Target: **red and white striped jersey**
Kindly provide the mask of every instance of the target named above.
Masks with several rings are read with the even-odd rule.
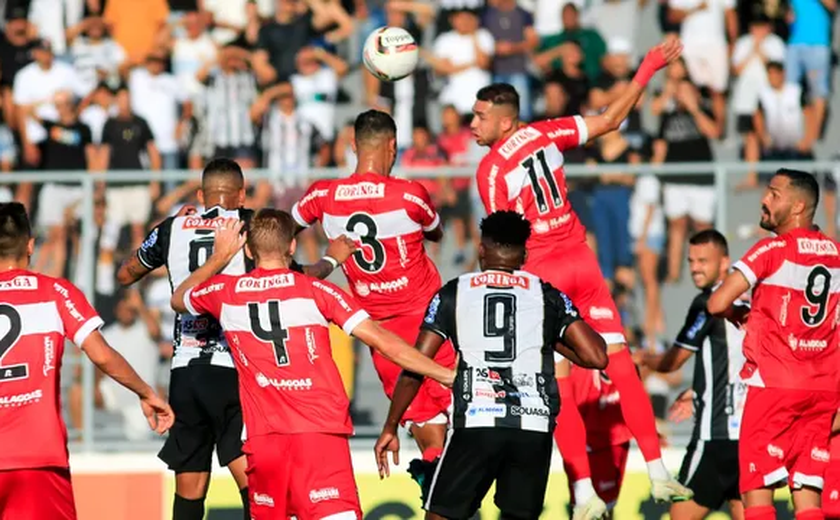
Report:
[[[837,332],[840,319],[840,255],[836,242],[817,230],[797,229],[780,236],[765,238],[754,245],[734,266],[746,278],[753,289],[752,308],[746,325],[747,331],[744,343],[745,363],[740,376],[746,384],[764,387],[840,391],[840,348],[838,344]]]
[[[15,270],[0,273],[0,447],[0,470],[52,467],[68,468],[67,431],[61,414],[60,393],[60,372],[66,337],[79,345],[104,323],[79,289],[67,281],[24,270]]]
[[[426,253],[424,246],[424,232],[435,230],[440,220],[427,192],[421,185],[413,181],[388,177],[372,173],[352,175],[344,179],[318,181],[311,186],[306,194],[292,209],[292,215],[300,226],[308,226],[320,221],[328,238],[334,239],[343,234],[356,241],[360,248],[342,267],[354,294],[374,319],[381,320],[393,317],[423,313],[427,304],[441,286],[441,279],[436,267]]]
[[[291,434],[309,432],[350,435],[353,429],[349,414],[349,402],[337,368],[332,357],[329,333],[329,322],[337,323],[348,335],[369,316],[354,299],[333,284],[286,269],[268,270],[258,268],[248,274],[238,276],[218,275],[190,290],[185,297],[186,307],[192,315],[210,314],[220,322],[230,348],[239,377],[240,398],[247,435],[251,437],[273,433]]]
[[[565,177],[563,151],[584,145],[588,139],[588,130],[582,116],[574,116],[536,122],[523,127],[506,139],[496,143],[480,163],[477,172],[477,187],[488,214],[500,210],[512,210],[524,215],[531,224],[533,233],[528,243],[529,263],[562,249],[569,243],[579,244],[585,242],[585,229],[567,200],[568,190]]]
[[[632,439],[632,435],[624,420],[621,409],[619,392],[612,382],[603,372],[572,366],[570,377],[572,383],[574,399],[586,427],[588,449],[597,450],[625,443]]]

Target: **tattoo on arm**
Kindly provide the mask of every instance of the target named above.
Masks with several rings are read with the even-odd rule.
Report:
[[[331,263],[322,259],[314,264],[310,265],[304,267],[304,273],[309,276],[315,277],[322,280],[327,278],[333,271],[333,267]]]

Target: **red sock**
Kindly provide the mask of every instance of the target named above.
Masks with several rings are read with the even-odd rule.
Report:
[[[429,462],[432,462],[442,454],[442,448],[436,447],[431,447],[426,449],[422,453],[422,460]]]
[[[554,433],[555,440],[562,457],[567,474],[568,481],[573,483],[577,481],[591,476],[588,457],[586,450],[586,431],[582,418],[575,402],[571,380],[567,378],[557,379],[561,403],[560,411]]]
[[[805,510],[795,513],[795,520],[825,520],[825,516],[822,510],[818,508],[813,508]]]
[[[650,399],[641,381],[628,349],[625,348],[608,356],[609,362],[605,372],[614,384],[620,395],[620,403],[624,420],[635,438],[646,461],[651,461],[661,458],[660,440],[656,428],[655,418]]]
[[[776,520],[776,511],[774,506],[754,506],[752,507],[745,508],[745,520]]]

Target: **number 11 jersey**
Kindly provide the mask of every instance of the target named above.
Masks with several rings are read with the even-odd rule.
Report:
[[[439,225],[440,219],[425,188],[413,181],[388,177],[373,173],[356,174],[347,178],[315,182],[300,201],[293,206],[292,215],[299,225],[307,227],[320,220],[326,236],[332,240],[343,234],[355,241],[359,248],[352,258],[342,266],[350,283],[351,291],[372,318],[378,320],[421,313],[441,285],[440,275],[424,249],[424,232],[432,231]]]

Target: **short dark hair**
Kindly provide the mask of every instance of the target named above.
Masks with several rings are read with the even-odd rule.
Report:
[[[527,241],[531,235],[531,227],[530,222],[517,212],[511,211],[496,211],[483,219],[480,224],[481,234],[482,239],[504,248],[524,249]]]
[[[393,118],[385,112],[373,109],[361,113],[357,117],[354,124],[355,136],[356,143],[369,142],[378,140],[383,137],[391,138],[396,136],[396,124]]]
[[[206,190],[213,181],[222,179],[231,180],[240,186],[244,186],[244,175],[240,166],[236,161],[225,157],[216,157],[207,163],[202,173],[202,189]]]
[[[247,242],[249,249],[255,260],[270,254],[285,255],[288,251],[296,230],[296,224],[292,216],[287,212],[272,208],[265,208],[258,211],[251,221],[248,228]]]
[[[785,68],[784,64],[782,62],[776,61],[769,61],[766,65],[766,69],[767,71],[774,70],[774,69],[780,72],[784,72]]]
[[[480,89],[476,95],[476,99],[480,101],[490,102],[494,105],[502,105],[507,106],[513,109],[518,116],[519,111],[520,101],[519,94],[512,85],[505,83],[494,83]]]
[[[711,244],[719,248],[725,256],[729,256],[728,243],[723,234],[714,229],[708,229],[697,232],[689,240],[689,244],[694,245],[700,245]]]
[[[20,203],[16,202],[0,203],[0,258],[9,259],[19,259],[28,255],[28,244],[31,238],[31,225],[25,207]]]
[[[805,194],[811,205],[812,215],[818,205],[820,196],[820,188],[815,176],[808,172],[797,170],[782,168],[775,173],[776,176],[783,176],[788,178],[791,186],[796,189]]]

